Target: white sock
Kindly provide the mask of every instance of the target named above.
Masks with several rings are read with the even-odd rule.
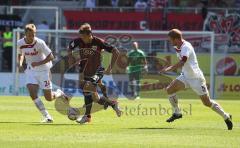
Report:
[[[229,118],[229,114],[225,112],[224,112],[223,108],[216,102],[217,101],[211,100],[212,105],[211,106],[212,110],[214,111],[224,118],[224,120],[228,119]]]
[[[44,117],[50,116],[47,110],[46,110],[44,105],[40,98],[36,98],[34,101],[35,104],[38,109]]]
[[[169,100],[171,104],[173,109],[174,109],[174,113],[179,114],[181,113],[180,109],[178,105],[178,99],[175,93],[170,95],[169,96]]]
[[[59,89],[55,90],[57,91],[52,91],[53,95],[54,98],[58,98],[61,97],[63,92]]]

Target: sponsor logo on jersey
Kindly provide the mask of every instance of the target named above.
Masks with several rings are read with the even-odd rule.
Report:
[[[92,50],[96,51],[97,50],[97,46],[92,46]]]
[[[93,48],[81,48],[82,51],[80,51],[84,54],[82,55],[93,55],[94,54],[94,50],[91,49]]]
[[[38,54],[38,52],[34,47],[33,51],[27,52],[25,52],[25,55],[34,56]]]

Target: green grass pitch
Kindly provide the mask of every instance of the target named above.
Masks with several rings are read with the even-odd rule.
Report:
[[[144,99],[133,101],[123,99],[119,99],[124,112],[121,118],[116,117],[114,113],[110,108],[106,111],[101,111],[94,114],[91,124],[81,125],[67,119],[67,117],[60,114],[54,109],[54,103],[43,101],[54,118],[54,123],[50,124],[45,124],[39,123],[40,119],[40,114],[29,97],[1,96],[0,99],[0,147],[21,147],[25,148],[32,147],[36,148],[41,147],[92,147],[140,147],[144,148],[149,147],[200,147],[240,147],[240,101],[236,100],[219,100],[218,102],[223,106],[225,110],[229,112],[233,115],[234,127],[232,131],[226,130],[226,126],[222,118],[210,109],[204,107],[199,99],[184,99],[180,99],[180,104],[183,109],[184,117],[171,124],[164,122],[169,116],[166,111],[171,107],[166,98]],[[75,103],[82,104],[83,99],[75,99]]]

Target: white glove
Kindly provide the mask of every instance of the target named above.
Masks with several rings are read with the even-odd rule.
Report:
[[[148,71],[148,66],[146,65],[145,64],[144,69],[147,73]]]
[[[129,66],[127,66],[126,69],[126,73],[129,73]]]

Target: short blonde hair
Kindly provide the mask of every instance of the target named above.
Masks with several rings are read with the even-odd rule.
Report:
[[[27,24],[25,27],[25,31],[28,30],[32,30],[30,31],[36,32],[36,26],[33,24]]]
[[[182,32],[178,29],[173,29],[169,31],[168,36],[173,39],[182,39]]]

